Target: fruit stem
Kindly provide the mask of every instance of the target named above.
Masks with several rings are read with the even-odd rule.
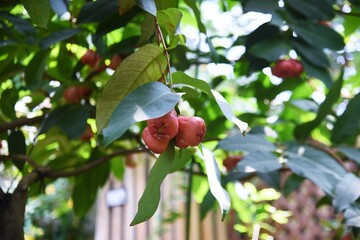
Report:
[[[166,44],[165,40],[160,27],[158,23],[157,19],[155,16],[155,21],[156,31],[159,37],[164,48],[164,52],[167,60],[168,72],[168,80],[167,84],[170,85],[171,90],[172,88],[172,81],[171,70],[170,57]]]

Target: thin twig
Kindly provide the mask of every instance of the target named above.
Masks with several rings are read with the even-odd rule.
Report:
[[[44,118],[44,115],[43,115],[41,116],[40,116],[32,118],[19,118],[9,123],[4,123],[0,125],[0,133],[6,132],[8,130],[12,130],[25,125],[31,125],[36,123],[40,123]]]

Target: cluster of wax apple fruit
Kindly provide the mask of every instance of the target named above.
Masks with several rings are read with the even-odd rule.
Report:
[[[164,152],[167,148],[170,141],[172,140],[174,141],[174,145],[180,148],[185,148],[191,146],[193,147],[199,145],[203,139],[206,133],[206,127],[205,122],[202,118],[194,116],[178,116],[174,109],[168,113],[161,117],[148,120],[145,128],[142,133],[142,137],[145,143],[152,152],[160,154]]]
[[[279,59],[272,68],[271,70],[273,75],[274,75],[280,78],[296,78],[300,76],[304,69],[300,61],[295,59]]]

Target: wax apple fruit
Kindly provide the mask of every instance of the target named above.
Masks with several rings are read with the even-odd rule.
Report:
[[[295,59],[281,59],[276,62],[274,66],[271,70],[273,75],[274,75],[281,78],[295,78],[300,76],[303,71],[303,67],[300,61],[299,61]]]
[[[94,135],[94,134],[90,125],[88,125],[87,123],[86,128],[84,132],[81,136],[81,140],[84,141],[89,141]]]
[[[147,127],[146,126],[142,133],[142,138],[147,146],[152,152],[160,154],[166,151],[168,144],[169,144],[169,140],[165,139],[159,139],[153,136],[150,132],[149,128]]]
[[[121,55],[117,54],[118,55],[115,55],[111,58],[110,63],[108,67],[113,70],[115,70],[122,61],[123,59]]]
[[[147,126],[152,136],[160,140],[165,140],[169,141],[171,139],[175,137],[178,132],[179,123],[178,122],[177,115],[175,110],[173,110],[161,117],[153,119],[148,120],[147,122]]]
[[[228,156],[225,160],[224,158],[223,164],[227,170],[228,171],[232,170],[242,158],[242,156]]]
[[[92,68],[96,68],[98,67],[101,60],[101,56],[97,53],[94,51],[90,49],[88,49],[86,53],[80,59],[83,64],[91,66]]]
[[[180,148],[185,148],[189,146],[197,146],[203,139],[206,133],[206,127],[205,122],[202,118],[198,117],[194,116],[196,117],[179,116],[178,118],[179,126],[178,132],[175,138],[175,145],[179,147]]]
[[[75,86],[71,86],[65,89],[63,96],[66,102],[69,103],[78,103],[83,99],[87,99],[91,95],[92,91],[88,86],[79,86],[73,85]]]

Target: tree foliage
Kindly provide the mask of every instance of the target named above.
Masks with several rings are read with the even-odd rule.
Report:
[[[289,178],[287,184],[274,186],[271,182],[280,182],[286,172],[311,180],[329,197],[338,213],[343,215],[343,224],[353,229],[359,228],[359,190],[359,186],[360,80],[358,43],[360,16],[360,5],[359,1],[310,0],[263,0],[217,1],[218,13],[224,16],[227,26],[215,27],[220,19],[212,20],[204,17],[206,9],[201,7],[209,1],[184,0],[128,1],[119,0],[75,1],[24,0],[0,2],[0,97],[1,170],[21,177],[16,190],[11,192],[9,186],[1,185],[0,202],[5,202],[6,193],[22,193],[22,199],[40,194],[42,187],[58,178],[69,177],[74,185],[72,195],[75,213],[83,217],[95,201],[98,189],[105,183],[111,173],[121,177],[123,169],[109,162],[116,157],[142,152],[152,154],[140,138],[146,120],[162,116],[174,108],[181,115],[194,115],[202,117],[207,125],[207,135],[198,148],[180,149],[170,143],[166,152],[159,156],[149,175],[148,184],[139,202],[139,209],[131,225],[146,221],[156,212],[160,199],[160,186],[165,177],[172,172],[186,170],[192,178],[195,164],[206,177],[208,194],[202,196],[202,216],[218,202],[224,218],[230,209],[240,210],[238,204],[232,206],[237,196],[233,184],[239,180],[246,181],[257,175],[279,191],[296,188],[300,183],[297,178]],[[297,59],[304,69],[299,76],[287,78],[278,78],[270,70],[282,59]],[[238,154],[243,158],[234,168],[226,170],[222,160]],[[253,14],[261,15],[264,22],[250,26]],[[0,204],[0,221],[6,221],[10,214],[2,214],[5,205]],[[212,71],[226,66],[232,70],[224,74]],[[6,227],[0,224],[0,230],[6,232]]]

